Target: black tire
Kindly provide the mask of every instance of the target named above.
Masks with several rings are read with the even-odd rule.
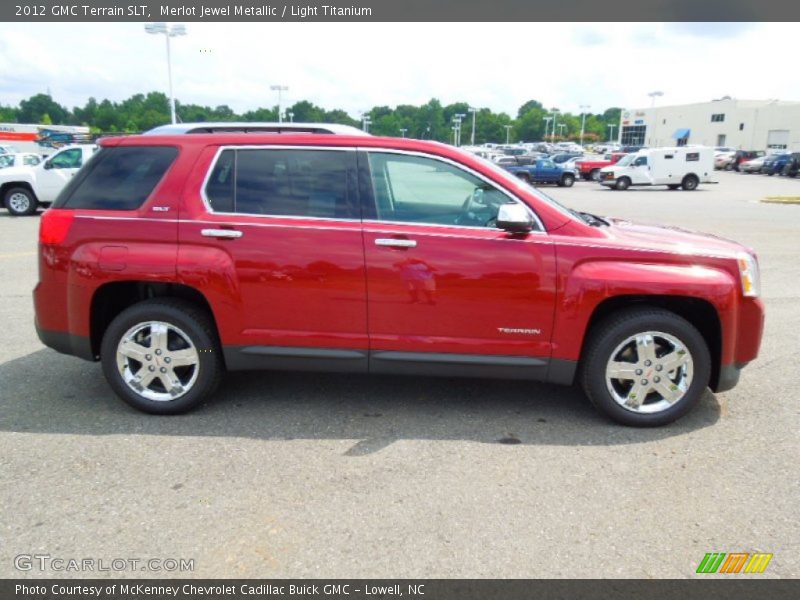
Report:
[[[704,338],[692,324],[674,313],[658,308],[643,307],[615,312],[596,325],[589,334],[581,361],[580,382],[590,401],[603,413],[619,423],[630,426],[645,427],[663,426],[683,416],[695,406],[708,386],[711,370],[711,357]],[[672,335],[683,343],[693,359],[693,374],[692,381],[683,397],[661,412],[647,413],[635,412],[620,405],[609,392],[606,383],[606,366],[616,348],[629,337],[647,331],[657,331]]]
[[[630,179],[627,177],[622,177],[617,180],[615,184],[614,189],[621,191],[625,191],[630,187],[631,183]]]
[[[15,187],[8,189],[4,197],[4,204],[9,213],[14,216],[28,216],[36,213],[38,206],[38,202],[36,196],[30,189],[22,187]]]
[[[211,395],[220,382],[223,371],[223,361],[216,331],[210,316],[196,305],[179,299],[164,298],[143,301],[124,310],[109,325],[103,337],[101,348],[101,360],[104,374],[110,386],[119,397],[134,408],[151,414],[168,415],[184,413],[197,406]],[[189,391],[173,400],[160,401],[146,398],[129,387],[117,368],[117,347],[124,334],[137,325],[149,321],[160,321],[179,328],[190,340],[198,351],[197,376]]]
[[[678,184],[670,184],[667,186],[669,190],[678,190],[680,187],[680,185]]]
[[[564,187],[571,187],[575,184],[575,179],[574,175],[570,174],[564,174],[559,182],[559,186]]]
[[[692,191],[696,190],[699,184],[699,179],[694,174],[689,174],[684,177],[682,181],[681,186],[684,191]]]
[[[589,179],[595,181],[599,181],[600,173],[600,169],[592,169],[589,175]]]

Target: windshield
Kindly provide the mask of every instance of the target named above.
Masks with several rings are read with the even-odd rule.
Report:
[[[632,154],[628,154],[620,159],[616,164],[618,165],[616,166],[626,166],[630,165],[633,161],[636,155]]]

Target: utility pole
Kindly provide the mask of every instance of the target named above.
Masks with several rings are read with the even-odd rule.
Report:
[[[544,141],[546,141],[547,137],[547,133],[549,129],[550,122],[552,121],[553,117],[551,116],[547,116],[542,118],[545,122]]]
[[[552,111],[553,118],[552,135],[552,141],[556,140],[555,139],[555,135],[557,120],[557,115],[560,111],[556,108],[553,108]]]
[[[471,140],[471,146],[475,145],[476,118],[476,114],[478,110],[476,107],[471,107],[467,110],[472,113],[472,117]]]
[[[580,146],[583,148],[584,133],[585,129],[586,111],[591,107],[588,105],[580,105],[582,119],[580,135]]]
[[[504,125],[504,126],[506,130],[506,144],[509,144],[510,140],[510,130],[511,130],[513,126],[511,125]]]
[[[613,140],[613,133],[614,129],[618,126],[615,124],[608,124],[608,127],[610,131],[609,138],[609,142],[612,142]]]
[[[401,135],[404,139],[406,136],[406,132],[409,130],[406,128],[400,128]]]
[[[282,91],[288,91],[289,87],[284,85],[271,85],[270,88],[273,91],[278,91],[278,119],[279,123],[283,123],[282,102]]]

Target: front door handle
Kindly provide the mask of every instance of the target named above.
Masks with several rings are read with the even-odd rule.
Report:
[[[201,229],[201,235],[205,237],[232,239],[242,238],[243,232],[235,230],[227,229]]]
[[[405,239],[389,238],[376,238],[375,241],[376,246],[386,247],[403,248],[413,248],[417,246],[417,242],[414,240]]]

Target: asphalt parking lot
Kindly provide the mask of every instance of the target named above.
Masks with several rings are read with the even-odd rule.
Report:
[[[36,280],[36,217],[15,219],[0,210],[0,308],[4,336],[0,350],[0,577],[84,576],[88,573],[16,571],[13,557],[23,553],[68,558],[194,558],[195,570],[173,575],[200,577],[678,577],[691,577],[706,552],[769,552],[775,554],[764,576],[800,577],[799,362],[800,298],[800,205],[759,204],[768,195],[800,195],[800,180],[718,172],[719,185],[702,186],[697,192],[655,190],[610,191],[588,182],[545,191],[575,209],[708,231],[754,246],[760,257],[767,321],[761,357],[744,371],[739,387],[722,395],[707,392],[697,410],[676,424],[655,431],[624,428],[604,420],[575,389],[521,382],[273,373],[230,375],[213,402],[184,417],[155,417],[137,413],[114,396],[96,365],[43,348],[34,334],[31,292]],[[126,571],[121,576],[162,576],[170,573]]]

